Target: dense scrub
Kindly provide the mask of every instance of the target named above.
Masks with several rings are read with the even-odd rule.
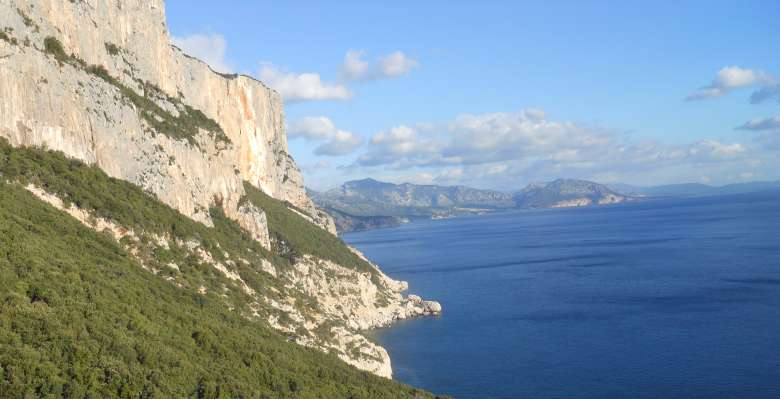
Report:
[[[282,247],[277,250],[291,259],[302,254],[315,254],[319,257],[359,271],[375,274],[376,270],[364,260],[349,250],[339,238],[306,220],[285,204],[267,195],[260,190],[245,182],[246,197],[242,200],[251,202],[265,211],[267,216],[269,232],[277,245]]]
[[[142,268],[137,258],[107,234],[96,232],[33,196],[22,187],[30,182],[80,207],[134,229],[182,237],[198,237],[217,254],[224,252],[271,259],[276,265],[284,261],[256,244],[239,228],[214,208],[215,228],[209,228],[189,220],[131,184],[107,177],[103,172],[53,152],[31,149],[12,149],[4,139],[0,144],[0,255],[0,397],[134,397],[369,398],[428,398],[427,393],[360,371],[327,354],[297,346],[259,322],[242,316],[240,312],[229,310],[222,291],[213,289],[202,295],[190,287],[180,287]],[[181,274],[188,278],[213,279],[215,284],[227,284],[223,278],[193,261],[191,270],[182,266]],[[269,198],[262,198],[276,224],[295,220],[282,203]],[[274,282],[248,267],[241,273],[252,278],[249,284],[258,289]],[[293,222],[292,231],[277,224],[278,234],[289,234],[300,226]]]
[[[258,323],[251,322],[227,310],[217,298],[181,289],[144,270],[110,238],[89,229],[63,213],[41,202],[18,185],[0,184],[0,311],[0,396],[7,397],[212,397],[380,398],[429,397],[413,389],[354,369],[334,357],[293,345]]]

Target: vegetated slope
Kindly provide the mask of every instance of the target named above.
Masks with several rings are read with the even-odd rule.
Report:
[[[250,313],[273,313],[236,281],[227,277],[198,256],[185,244],[197,240],[199,247],[235,266],[244,284],[271,297],[296,295],[258,268],[264,258],[280,269],[288,260],[263,248],[215,208],[211,210],[216,225],[212,229],[188,219],[128,182],[108,178],[102,171],[55,153],[33,149],[13,149],[0,139],[0,304],[0,397],[193,397],[394,398],[431,397],[426,393],[354,368],[332,355],[299,346],[268,327],[261,317],[251,317]],[[98,232],[28,192],[30,185],[55,193],[72,205],[91,210],[95,218],[119,222],[131,230],[117,243],[115,230]],[[168,237],[168,248],[153,242],[155,237]],[[245,256],[251,261],[231,262]],[[301,308],[308,298],[299,297]]]

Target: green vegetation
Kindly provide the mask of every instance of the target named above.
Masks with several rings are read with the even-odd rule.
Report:
[[[270,288],[279,283],[260,270],[258,266],[264,258],[275,264],[286,265],[284,260],[266,250],[235,223],[226,217],[220,208],[210,209],[214,227],[210,228],[185,217],[133,184],[109,177],[100,169],[66,157],[60,153],[31,148],[12,148],[5,139],[0,138],[0,176],[6,181],[36,185],[55,195],[67,204],[72,204],[89,212],[95,217],[110,220],[135,232],[141,238],[139,242],[126,242],[126,246],[132,246],[143,260],[144,264],[165,275],[169,275],[187,287],[194,289],[203,286],[214,291],[227,289],[228,302],[250,315],[249,305],[252,299],[212,267],[204,264],[186,248],[186,242],[196,242],[219,262],[242,259],[246,262],[236,262],[236,270],[256,291],[270,297],[276,296]],[[154,236],[168,238],[169,246],[162,246],[155,240]],[[167,265],[174,262],[181,271],[177,273]]]
[[[277,248],[277,252],[292,260],[304,254],[311,254],[319,257],[359,271],[372,273],[372,276],[376,276],[376,270],[364,260],[355,254],[337,237],[314,225],[290,209],[283,203],[272,198],[250,184],[244,183],[246,197],[242,200],[249,201],[266,212],[269,231]]]
[[[122,50],[121,48],[114,44],[106,41],[105,46],[106,50],[110,55],[115,56],[119,54]]]
[[[73,55],[67,55],[60,41],[53,37],[46,37],[44,41],[44,52],[50,54],[61,63],[65,63],[81,69],[99,78],[117,88],[123,97],[137,109],[140,115],[153,131],[178,140],[184,140],[195,147],[199,145],[195,139],[200,129],[205,129],[218,142],[229,144],[230,140],[218,123],[201,112],[178,99],[170,96],[154,84],[148,82],[136,81],[143,89],[144,95],[139,94],[135,91],[110,74],[102,65],[87,65],[85,61]],[[174,105],[177,111],[177,116],[157,104],[156,100],[164,101]],[[111,53],[112,49],[118,52],[120,48],[106,42],[107,51]]]
[[[11,183],[0,182],[0,374],[0,397],[188,397],[211,398],[243,397],[262,398],[431,398],[425,392],[354,369],[333,356],[298,346],[268,328],[264,323],[242,316],[240,300],[247,300],[238,289],[225,290],[232,283],[211,267],[202,265],[184,248],[172,243],[168,249],[151,243],[149,233],[186,241],[195,239],[217,259],[246,259],[247,263],[237,262],[237,271],[252,288],[260,291],[277,282],[254,267],[264,257],[281,266],[285,261],[265,250],[217,209],[212,209],[213,229],[190,220],[130,183],[110,178],[100,170],[54,152],[27,148],[11,148],[7,141],[0,139],[0,176]],[[141,243],[116,242],[111,236],[86,227],[74,219],[37,199],[22,187],[30,182],[99,217],[112,220],[141,234]],[[305,229],[294,221],[302,219],[271,198],[264,198],[269,217],[278,222],[280,214],[297,229]],[[183,288],[164,280],[166,262],[176,262],[181,270],[169,275],[184,283]],[[196,294],[196,284],[208,287],[207,294]],[[141,263],[161,270],[157,275],[142,268]],[[128,255],[128,246],[139,250],[135,256]],[[293,232],[276,225],[287,234]]]
[[[12,32],[12,28],[7,27],[4,29],[0,30],[0,40],[6,41],[7,42],[13,45],[17,45],[18,44],[18,40],[14,37],[13,37],[9,34]]]
[[[128,398],[177,397],[219,398],[236,397],[289,398],[425,398],[429,395],[409,387],[356,370],[334,357],[291,344],[259,323],[249,321],[227,310],[216,296],[196,294],[179,288],[144,270],[112,240],[83,226],[75,220],[38,200],[18,185],[0,184],[0,326],[0,391],[4,397]]]
[[[64,62],[68,61],[70,57],[66,54],[62,45],[60,41],[55,38],[51,37],[46,37],[44,40],[44,52],[45,52],[51,55],[60,62]]]

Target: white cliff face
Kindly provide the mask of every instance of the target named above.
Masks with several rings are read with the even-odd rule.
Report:
[[[162,0],[84,1],[54,0],[0,0],[0,27],[13,42],[0,39],[0,136],[8,137],[13,145],[44,146],[99,166],[110,175],[141,185],[186,215],[203,222],[209,223],[208,208],[216,203],[223,206],[228,216],[236,218],[238,202],[243,195],[243,180],[259,187],[272,196],[305,210],[327,229],[333,222],[320,216],[305,193],[300,172],[288,154],[281,97],[260,82],[246,76],[227,76],[213,72],[205,63],[187,56],[170,44]],[[86,64],[103,66],[108,74],[141,96],[147,95],[144,85],[159,87],[165,94],[201,112],[219,124],[230,143],[216,140],[204,130],[194,134],[199,146],[155,132],[132,103],[121,101],[122,93],[117,88],[79,67],[60,62],[44,52],[44,39],[54,37],[62,44],[65,54],[76,56]],[[157,104],[167,110],[176,110],[173,105],[157,98]]]
[[[162,0],[0,0],[0,136],[8,139],[13,146],[37,146],[60,151],[66,155],[98,166],[112,177],[135,183],[189,218],[213,226],[209,208],[219,207],[268,250],[271,246],[265,211],[243,200],[245,181],[279,200],[289,202],[301,216],[335,234],[335,225],[327,215],[315,208],[304,189],[302,176],[287,148],[282,101],[278,94],[253,78],[217,74],[204,63],[186,55],[170,44]],[[136,238],[147,234],[95,218],[45,192],[43,188],[29,186],[30,191],[97,230],[109,229],[117,240],[130,236],[135,243],[126,248],[133,255],[140,254],[135,246],[183,246],[217,270],[253,300],[254,313],[248,316],[260,318],[279,330],[290,334],[296,342],[331,352],[359,368],[390,378],[392,370],[387,352],[360,333],[364,330],[387,325],[398,319],[441,313],[441,306],[412,295],[403,297],[406,283],[392,280],[377,270],[374,277],[307,254],[286,270],[265,260],[254,266],[279,282],[280,292],[243,280],[235,267],[240,258],[219,262],[197,242],[176,243],[169,237]],[[64,51],[59,57],[46,47],[47,38],[55,38]],[[185,121],[187,130],[164,131],[169,120]],[[310,304],[296,307],[296,298],[308,298]],[[188,286],[172,277],[165,278],[181,287]],[[189,287],[205,294],[206,287]],[[162,267],[179,270],[176,264]],[[157,275],[161,270],[147,268]]]

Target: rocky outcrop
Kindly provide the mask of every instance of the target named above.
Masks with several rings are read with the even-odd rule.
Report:
[[[236,216],[236,220],[242,228],[251,234],[252,238],[259,242],[267,249],[271,249],[270,237],[268,232],[266,216],[262,209],[260,209],[250,202],[243,202],[238,208]]]
[[[384,349],[368,340],[358,332],[387,326],[398,320],[416,317],[441,314],[442,309],[440,303],[433,301],[423,301],[418,295],[405,296],[401,294],[408,288],[407,283],[394,280],[381,273],[377,267],[375,274],[357,272],[334,263],[307,256],[296,263],[293,268],[285,273],[289,288],[301,292],[316,301],[318,312],[307,327],[311,332],[325,328],[333,339],[319,340],[303,337],[299,342],[305,345],[320,347],[324,350],[336,352],[343,360],[358,367],[389,378],[393,375],[389,357]],[[334,327],[327,327],[335,319],[340,323]]]

